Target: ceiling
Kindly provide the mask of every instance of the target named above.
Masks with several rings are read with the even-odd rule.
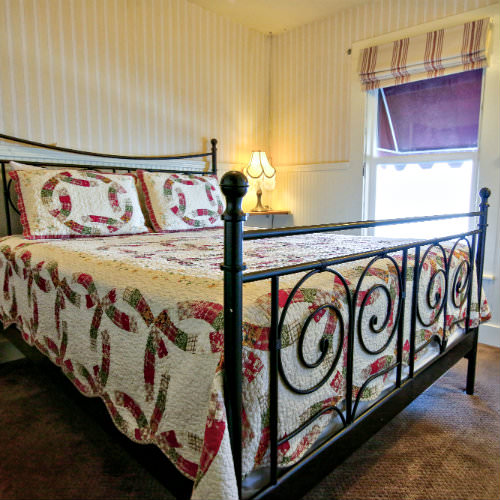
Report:
[[[277,34],[331,15],[341,10],[372,2],[378,0],[188,0],[200,6],[260,32]]]

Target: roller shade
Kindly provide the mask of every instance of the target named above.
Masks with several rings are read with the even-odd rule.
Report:
[[[477,148],[483,71],[479,69],[411,83],[380,89],[378,117],[378,147],[386,152],[403,153],[412,153],[420,151],[473,148]]]
[[[422,80],[482,68],[487,66],[487,50],[490,19],[485,18],[461,25],[429,32],[425,34],[363,49],[360,59],[359,73],[362,87],[366,90],[403,84],[414,81]]]

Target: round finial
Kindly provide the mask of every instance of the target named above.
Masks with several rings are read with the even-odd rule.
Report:
[[[249,184],[245,176],[240,171],[229,171],[223,175],[220,184],[221,190],[226,199],[226,209],[221,218],[227,222],[238,222],[246,220],[246,216],[241,207],[243,199],[248,189]]]
[[[491,194],[491,190],[489,188],[485,187],[484,187],[480,190],[479,194],[482,199],[487,199],[489,198]]]
[[[249,186],[247,179],[244,174],[238,171],[229,171],[224,174],[222,178],[220,183],[221,189],[223,193],[226,197],[232,196],[243,197],[246,193]]]
[[[214,147],[216,146],[218,141],[216,140],[218,139],[212,138],[210,142],[211,142],[212,146]]]

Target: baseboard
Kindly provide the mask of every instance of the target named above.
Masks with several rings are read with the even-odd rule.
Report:
[[[500,325],[488,323],[481,325],[479,333],[479,342],[485,344],[496,347],[500,347]]]

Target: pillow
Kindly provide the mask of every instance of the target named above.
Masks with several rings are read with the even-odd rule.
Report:
[[[16,170],[9,172],[10,177],[14,180],[24,237],[30,239],[79,237],[84,236],[101,236],[125,234],[135,234],[148,232],[139,203],[134,177],[128,174],[123,175],[80,170],[61,170],[37,169],[35,170]]]
[[[225,208],[223,198],[216,175],[177,174],[158,172],[149,172],[138,169],[137,173],[144,193],[148,215],[154,230],[158,232],[177,230],[188,230],[206,228],[223,227],[221,216]]]
[[[25,164],[13,161],[10,161],[8,165],[8,169],[9,171],[18,170],[24,170],[29,171],[38,170],[42,170],[42,167]]]

